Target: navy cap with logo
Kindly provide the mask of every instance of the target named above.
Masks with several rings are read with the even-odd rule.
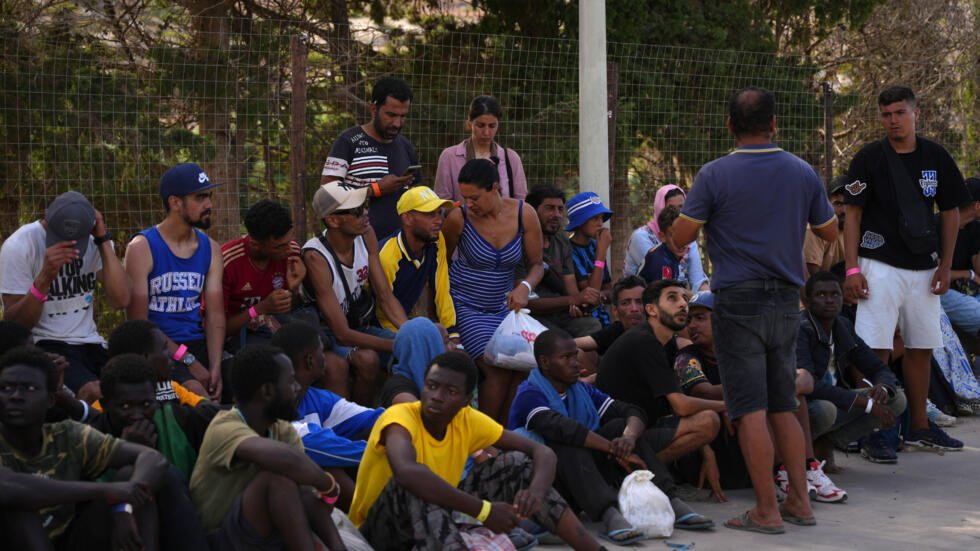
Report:
[[[80,256],[84,256],[90,240],[90,234],[96,223],[95,209],[83,194],[73,191],[69,191],[58,196],[49,206],[46,212],[44,220],[46,228],[46,247],[50,247],[58,243],[66,241],[75,241]]]
[[[222,185],[221,183],[212,183],[202,168],[197,163],[181,163],[166,171],[160,181],[160,195],[165,200],[171,196],[181,197]]]
[[[714,307],[714,294],[710,291],[701,291],[696,293],[688,303],[689,310],[695,307],[702,307],[712,311]]]

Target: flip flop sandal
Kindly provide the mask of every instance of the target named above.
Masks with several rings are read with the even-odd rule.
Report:
[[[508,533],[507,536],[517,551],[528,551],[536,546],[540,543],[537,537],[525,530],[519,527],[516,527]]]
[[[779,512],[783,521],[800,526],[813,526],[817,524],[817,522],[814,516],[806,517],[800,517],[786,511],[783,505],[779,505]]]
[[[627,545],[644,539],[643,534],[639,531],[632,527],[628,528],[614,530],[604,533],[600,532],[598,537],[617,545]],[[617,539],[617,536],[632,533],[636,535],[621,539]]]
[[[705,530],[714,528],[715,524],[712,520],[699,513],[692,512],[683,515],[675,520],[674,527],[679,529],[690,530]]]
[[[741,515],[728,520],[723,524],[727,527],[732,529],[772,535],[781,534],[785,533],[785,529],[782,525],[776,526],[767,526],[756,523],[749,515],[748,510]]]

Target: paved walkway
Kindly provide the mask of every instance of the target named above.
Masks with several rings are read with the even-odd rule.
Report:
[[[849,493],[846,504],[813,504],[818,526],[802,527],[786,524],[787,533],[775,536],[737,531],[722,527],[723,522],[751,507],[754,500],[751,490],[726,491],[730,502],[695,504],[696,510],[712,518],[719,527],[704,533],[677,530],[668,541],[682,543],[695,543],[695,551],[724,550],[828,550],[847,549],[896,551],[933,549],[964,550],[980,550],[980,417],[966,417],[948,431],[953,436],[964,441],[966,449],[941,456],[934,452],[914,451],[901,452],[896,465],[877,465],[866,461],[856,454],[846,455],[837,451],[836,461],[845,471],[832,477],[835,483]],[[620,547],[604,543],[608,549],[648,549],[671,550],[662,540],[648,540],[632,546]],[[564,546],[542,545],[541,550],[568,549]]]

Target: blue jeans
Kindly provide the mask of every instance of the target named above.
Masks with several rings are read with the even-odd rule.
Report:
[[[953,325],[962,331],[975,335],[980,334],[980,297],[972,297],[951,289],[944,294],[940,296],[940,303]]]
[[[796,344],[800,318],[798,286],[779,280],[752,280],[742,282],[716,291],[712,319],[716,353],[719,365],[723,366],[720,376],[729,417],[734,420],[754,411],[765,410],[773,414],[797,409],[795,394]]]

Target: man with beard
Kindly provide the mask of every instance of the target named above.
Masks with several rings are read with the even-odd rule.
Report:
[[[50,204],[43,219],[26,224],[7,237],[0,250],[0,292],[5,320],[18,323],[31,331],[32,342],[49,352],[63,356],[68,364],[64,383],[81,399],[90,403],[99,397],[98,380],[100,369],[107,359],[105,341],[98,331],[93,316],[93,295],[97,281],[102,283],[110,306],[117,308],[126,307],[130,300],[131,283],[114,251],[112,237],[102,216],[82,194],[71,191],[60,195]]]
[[[391,291],[380,264],[377,237],[367,220],[367,188],[356,188],[340,182],[332,182],[320,186],[313,198],[312,207],[326,228],[321,234],[310,239],[302,246],[302,257],[307,268],[307,277],[303,290],[306,300],[315,302],[320,317],[333,340],[331,351],[344,362],[329,362],[321,385],[335,393],[365,406],[371,405],[382,380],[382,366],[387,367],[393,345],[394,332],[377,326],[375,313],[378,305],[386,318],[397,328],[407,321],[404,309]],[[349,379],[352,371],[354,380],[353,387]]]
[[[132,239],[126,250],[125,268],[133,282],[132,298],[127,311],[128,319],[150,319],[167,335],[167,347],[176,363],[174,378],[192,392],[220,400],[222,387],[221,361],[225,332],[222,281],[222,259],[219,244],[201,231],[211,226],[212,188],[222,184],[213,184],[199,165],[192,163],[182,163],[168,170],[160,180],[160,192],[166,215],[161,223],[142,231]],[[207,306],[203,322],[201,314],[202,299]]]
[[[661,463],[670,463],[700,449],[705,456],[713,458],[713,454],[707,445],[715,439],[721,426],[720,413],[725,412],[725,402],[689,396],[681,392],[673,367],[673,359],[677,355],[676,332],[686,328],[688,311],[687,290],[680,281],[667,279],[654,282],[645,288],[641,298],[648,321],[623,334],[609,349],[600,362],[596,386],[614,399],[637,405],[646,413],[648,425],[658,433],[658,438],[651,443]]]
[[[843,228],[845,219],[844,187],[848,182],[847,175],[834,178],[828,188],[828,195],[838,221],[838,236],[836,240],[826,241],[816,235],[812,228],[808,226],[805,237],[803,252],[808,277],[819,271],[831,271],[841,267],[844,260]],[[843,276],[843,269],[839,270]]]
[[[299,435],[290,423],[296,416],[295,403],[299,389],[289,357],[280,349],[262,345],[245,346],[234,358],[230,380],[237,404],[231,410],[219,412],[207,429],[190,482],[191,497],[214,550],[254,549],[259,550],[314,550],[314,532],[331,550],[344,548],[331,517],[332,508],[339,496],[339,484],[305,455]]]
[[[379,253],[380,263],[389,287],[408,317],[425,316],[438,321],[445,327],[454,343],[459,342],[454,304],[449,292],[448,266],[445,241],[441,229],[447,210],[454,207],[451,201],[441,199],[427,186],[417,186],[405,192],[396,204],[401,223],[401,230],[383,241]],[[383,312],[378,312],[378,320],[384,328],[397,332],[396,327]],[[424,301],[420,302],[426,290]]]
[[[525,200],[536,210],[542,229],[544,275],[535,290],[538,297],[528,301],[528,307],[535,318],[550,329],[559,328],[578,338],[598,331],[601,327],[600,321],[588,314],[590,308],[600,303],[600,295],[597,289],[588,286],[579,291],[575,276],[571,244],[566,232],[561,231],[565,208],[564,192],[555,186],[539,185],[533,188]],[[515,282],[524,279],[527,273],[526,258],[515,270]]]
[[[299,290],[306,273],[305,266],[299,256],[299,246],[293,239],[293,223],[289,207],[280,203],[265,199],[250,206],[243,219],[247,234],[222,245],[223,276],[222,281],[225,305],[227,348],[232,353],[246,344],[267,344],[285,316],[299,303]]]
[[[410,186],[421,183],[421,173],[416,152],[412,144],[399,133],[408,115],[412,99],[412,91],[403,80],[388,77],[375,82],[369,107],[371,119],[368,123],[350,128],[341,133],[333,144],[322,171],[321,185],[336,181],[367,189],[371,194],[372,200],[369,211],[370,223],[379,237],[384,238],[397,231],[400,222],[396,213],[396,205],[401,196]]]

